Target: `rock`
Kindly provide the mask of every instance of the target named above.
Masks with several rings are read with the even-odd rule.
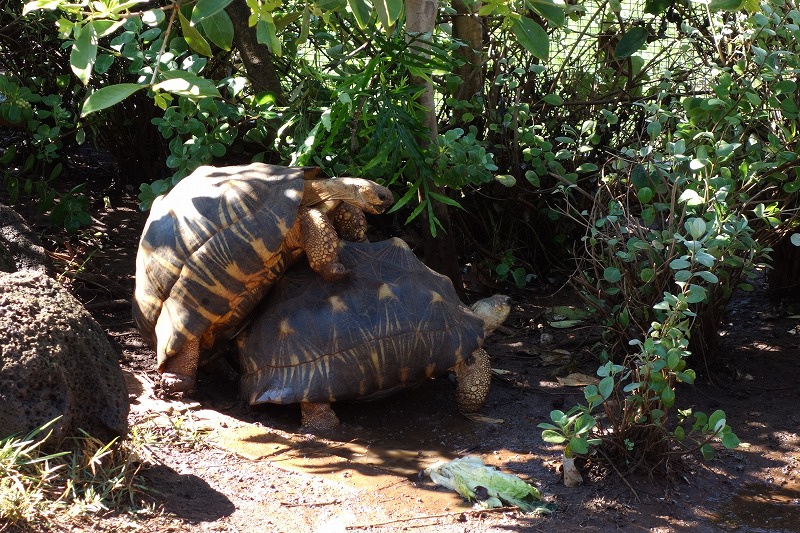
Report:
[[[37,236],[26,223],[22,216],[9,207],[0,203],[0,271],[11,272],[22,270],[33,270],[49,274],[51,269],[49,259]]]
[[[0,273],[0,438],[17,433],[24,434],[60,416],[53,426],[53,437],[50,443],[58,445],[66,438],[77,435],[79,428],[104,441],[126,434],[129,403],[123,375],[115,352],[102,329],[75,298],[55,280],[38,271],[25,270],[15,273]]]

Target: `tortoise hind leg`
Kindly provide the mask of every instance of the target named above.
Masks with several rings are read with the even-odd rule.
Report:
[[[199,340],[195,339],[186,342],[178,353],[168,358],[158,369],[162,376],[162,384],[165,390],[172,393],[181,392],[188,392],[194,388],[199,358]]]
[[[466,413],[478,412],[483,406],[488,395],[491,379],[491,368],[489,355],[483,348],[473,351],[470,364],[465,361],[458,364],[454,367],[457,378],[457,393],[456,400],[459,411]]]
[[[332,409],[330,403],[323,403],[301,402],[301,418],[303,427],[312,429],[321,430],[329,429],[338,426],[339,422],[338,418]]]

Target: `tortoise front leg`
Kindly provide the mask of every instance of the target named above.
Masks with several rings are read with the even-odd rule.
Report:
[[[323,403],[301,402],[301,414],[302,426],[305,428],[320,430],[330,429],[339,425],[338,418],[332,409],[330,403]]]
[[[168,358],[158,369],[162,376],[162,385],[165,390],[170,393],[187,392],[194,389],[199,358],[199,339],[188,340],[176,354]]]
[[[327,213],[332,223],[340,238],[352,242],[366,242],[366,233],[368,226],[363,210],[355,206],[345,202],[341,202],[340,204]]]
[[[320,274],[327,281],[335,281],[350,273],[338,259],[338,252],[339,238],[334,227],[326,215],[317,209],[301,207],[298,214],[300,229],[300,245],[305,251],[309,264],[313,270]]]
[[[483,348],[473,351],[470,363],[463,361],[454,367],[457,379],[457,393],[456,400],[459,411],[466,413],[478,412],[483,406],[487,398],[491,380],[491,367],[489,354]]]

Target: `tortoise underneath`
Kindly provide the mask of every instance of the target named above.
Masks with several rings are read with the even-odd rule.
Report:
[[[329,283],[324,281],[308,267],[299,265],[287,272],[253,314],[249,324],[237,338],[242,371],[241,394],[252,405],[264,403],[301,404],[303,425],[319,429],[337,426],[338,420],[330,407],[331,402],[350,399],[372,399],[386,395],[452,369],[457,375],[457,406],[463,412],[477,412],[486,401],[491,375],[488,354],[481,348],[485,337],[505,320],[510,310],[510,298],[499,295],[482,300],[470,309],[461,303],[449,279],[431,270],[420,261],[401,239],[373,243],[341,242],[339,259],[351,272],[349,277]]]

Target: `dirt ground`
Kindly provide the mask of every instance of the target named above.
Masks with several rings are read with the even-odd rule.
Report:
[[[164,401],[153,396],[153,355],[136,332],[129,311],[136,245],[145,218],[131,199],[100,213],[96,226],[97,238],[83,249],[59,250],[60,258],[84,266],[71,285],[119,348],[133,393],[131,421],[179,419],[188,429],[209,435],[197,447],[155,447],[143,479],[156,492],[152,502],[164,512],[155,517],[131,521],[129,517],[113,516],[97,521],[94,530],[287,532],[402,531],[423,532],[606,531],[643,532],[695,531],[764,532],[800,531],[800,411],[795,381],[800,367],[800,316],[774,316],[762,283],[754,293],[738,297],[725,317],[720,345],[727,365],[714,373],[715,381],[679,391],[679,403],[708,412],[722,408],[743,444],[733,451],[722,450],[708,463],[687,459],[670,480],[629,477],[625,482],[611,469],[584,470],[584,484],[576,488],[565,488],[558,472],[560,448],[543,443],[537,424],[548,420],[550,410],[570,407],[582,397],[581,388],[562,386],[555,378],[576,370],[592,373],[592,347],[599,333],[589,326],[553,330],[547,326],[544,309],[575,300],[548,287],[515,294],[514,309],[504,331],[493,334],[487,346],[498,374],[483,413],[495,422],[469,420],[455,411],[454,383],[445,376],[378,402],[335,404],[342,426],[316,435],[300,432],[298,406],[247,407],[238,402],[235,378],[221,365],[202,371],[197,394],[188,402]],[[559,509],[550,516],[527,516],[515,510],[483,511],[475,509],[455,493],[417,475],[434,461],[476,454],[488,464],[534,483]]]

